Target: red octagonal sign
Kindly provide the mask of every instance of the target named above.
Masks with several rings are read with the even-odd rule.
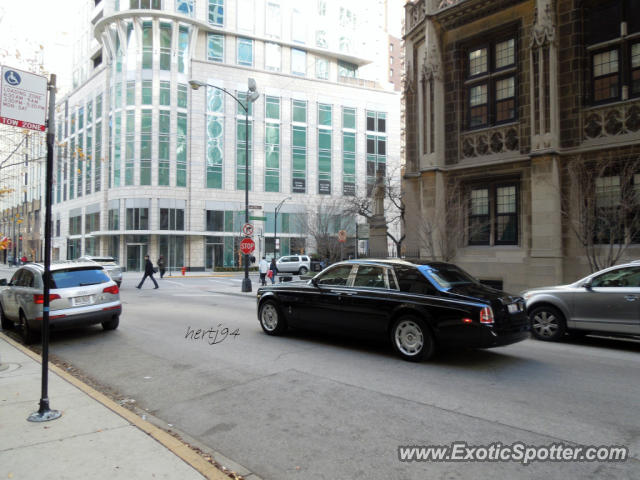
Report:
[[[240,243],[240,249],[243,254],[247,255],[252,253],[255,249],[255,242],[250,238],[244,238]]]

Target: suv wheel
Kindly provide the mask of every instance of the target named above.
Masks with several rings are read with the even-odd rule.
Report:
[[[299,271],[299,275],[305,275],[308,271],[309,270],[305,267],[304,266],[300,267]]]
[[[119,316],[115,316],[110,320],[102,322],[102,326],[104,330],[114,330],[118,328],[119,322]]]
[[[558,341],[562,339],[566,331],[566,320],[560,311],[554,307],[545,305],[535,308],[530,312],[529,316],[531,324],[531,332],[536,339],[547,341]]]
[[[36,336],[32,329],[30,328],[27,320],[23,312],[21,310],[20,315],[20,334],[24,344],[27,345],[34,343],[36,340]]]

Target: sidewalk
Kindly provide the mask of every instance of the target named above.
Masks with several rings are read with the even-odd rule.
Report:
[[[202,479],[229,480],[227,476],[181,442],[55,366],[49,366],[49,393],[51,408],[62,411],[60,419],[39,423],[27,422],[27,417],[38,409],[41,390],[41,365],[38,356],[20,346],[6,336],[0,333],[0,478],[19,479],[171,479]]]

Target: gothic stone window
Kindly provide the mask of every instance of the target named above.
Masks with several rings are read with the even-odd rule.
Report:
[[[590,62],[589,66],[590,72],[592,103],[596,104],[617,101],[640,96],[640,3],[636,0],[589,1],[585,8],[585,36]]]
[[[519,241],[519,185],[515,182],[503,182],[499,183],[489,183],[472,185],[469,190],[468,229],[469,233],[468,240],[469,245],[517,245]]]
[[[465,85],[467,109],[467,124],[469,129],[481,128],[493,125],[510,122],[516,120],[516,93],[517,89],[516,74],[516,38],[514,34],[492,38],[466,48]]]

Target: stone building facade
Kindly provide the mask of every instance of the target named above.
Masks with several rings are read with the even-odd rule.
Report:
[[[407,251],[419,250],[422,257],[450,259],[478,277],[514,292],[530,287],[574,281],[594,269],[587,251],[576,233],[587,197],[577,192],[575,173],[595,169],[588,194],[594,196],[589,208],[615,207],[626,191],[640,192],[640,175],[623,167],[640,159],[640,12],[638,2],[627,0],[597,1],[557,0],[420,0],[405,4],[405,41],[406,167],[403,182],[407,204]],[[640,256],[637,231],[623,217],[617,244],[627,248],[618,261]],[[598,256],[619,248],[604,245],[599,227],[587,239]],[[608,161],[612,168],[597,170]]]

